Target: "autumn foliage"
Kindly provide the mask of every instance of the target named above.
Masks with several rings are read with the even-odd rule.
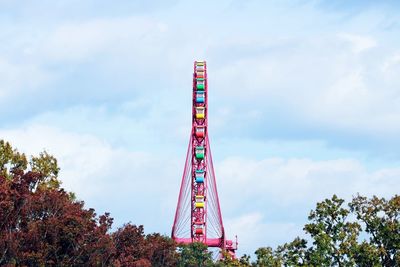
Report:
[[[127,224],[113,233],[110,232],[113,220],[108,214],[97,216],[93,209],[85,209],[83,201],[76,201],[73,195],[66,192],[60,187],[60,183],[57,179],[58,169],[56,159],[46,153],[42,153],[39,157],[27,160],[25,156],[12,149],[10,145],[0,140],[0,266],[172,266],[176,265],[177,255],[175,243],[167,237],[156,234],[145,235],[143,227]]]

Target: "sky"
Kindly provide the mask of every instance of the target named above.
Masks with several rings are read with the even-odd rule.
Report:
[[[110,212],[116,229],[126,223],[143,224],[147,233],[155,232],[170,235],[191,127],[191,83],[194,60],[207,60],[209,93],[209,132],[224,223],[228,237],[238,236],[239,244],[238,254],[251,254],[260,246],[275,246],[293,240],[296,236],[307,237],[302,230],[309,212],[318,202],[335,194],[347,200],[359,193],[368,196],[391,197],[398,192],[400,180],[400,6],[398,1],[249,0],[191,1],[77,1],[22,1],[0,0],[0,138],[9,141],[21,151],[35,156],[44,149],[58,158],[63,186],[99,213]]]

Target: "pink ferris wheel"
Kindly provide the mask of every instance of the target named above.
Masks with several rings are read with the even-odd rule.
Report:
[[[237,246],[237,241],[226,240],[218,195],[216,182],[208,135],[208,97],[207,66],[205,61],[194,61],[192,109],[192,127],[178,201],[172,232],[172,237],[176,242],[186,244],[194,242],[199,242],[203,243],[209,247],[221,248],[229,253],[234,257]]]

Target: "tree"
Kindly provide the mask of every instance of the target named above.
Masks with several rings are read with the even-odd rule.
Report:
[[[60,266],[71,265],[75,266],[92,265],[104,266],[109,264],[113,251],[111,239],[106,233],[110,228],[112,220],[107,213],[97,218],[93,209],[83,209],[83,202],[72,201],[67,193],[63,189],[53,190],[38,188],[33,191],[41,177],[38,173],[30,172],[24,173],[20,170],[14,172],[12,179],[1,178],[0,197],[0,214],[3,220],[0,226],[0,249],[3,253],[0,258],[0,264],[14,264],[20,266]]]
[[[40,185],[43,186],[50,188],[56,189],[60,187],[61,183],[58,178],[58,174],[60,170],[58,166],[57,159],[45,151],[40,153],[38,157],[31,157],[30,164],[31,167],[33,172],[41,173],[43,181]]]
[[[246,254],[242,255],[239,259],[239,263],[242,264],[239,266],[251,266],[250,260],[250,256]]]
[[[109,234],[113,220],[108,213],[98,217],[93,209],[85,209],[83,201],[77,201],[72,193],[68,193],[60,187],[61,183],[58,179],[59,168],[56,159],[46,152],[42,152],[36,157],[32,156],[28,162],[24,153],[20,153],[7,142],[0,139],[0,265],[15,266],[176,266],[178,258],[175,242],[169,238],[156,233],[145,236],[143,226],[137,226],[128,224]]]
[[[275,251],[270,248],[260,248],[256,251],[257,261],[252,265],[261,266],[363,266],[374,266],[400,266],[400,196],[396,195],[388,200],[374,196],[370,199],[359,195],[353,198],[349,205],[350,209],[344,208],[344,200],[334,195],[331,199],[327,199],[317,204],[316,209],[311,211],[309,217],[309,223],[305,225],[304,229],[306,233],[310,234],[313,242],[311,246],[307,248],[307,240],[297,238],[293,241],[280,246]],[[369,235],[369,240],[359,241],[360,233]],[[353,220],[349,220],[349,215],[355,215]]]
[[[129,224],[127,224],[120,228],[114,233],[112,235],[113,240],[115,244],[116,252],[116,259],[120,262],[121,266],[136,266],[136,261],[147,258],[147,252],[145,244],[144,229],[142,225],[138,226]],[[148,265],[151,265],[150,261]]]
[[[234,258],[229,252],[222,250],[224,251],[221,251],[222,256],[220,260],[219,260],[213,265],[216,266],[230,266],[247,267],[251,266],[250,260],[250,256],[249,256],[245,254],[241,257],[238,259],[239,258]]]
[[[115,231],[112,235],[116,250],[117,251],[115,257],[118,263],[118,266],[176,266],[178,258],[178,254],[176,251],[176,245],[174,241],[169,238],[156,233],[145,236],[144,232],[144,228],[142,225],[138,226],[130,224],[127,224]]]
[[[212,255],[207,249],[207,246],[202,243],[190,243],[192,244],[184,245],[180,245],[179,248],[179,256],[178,265],[176,266],[187,267],[196,267],[213,266]]]
[[[309,264],[309,252],[307,248],[307,241],[298,237],[293,240],[293,241],[289,243],[285,243],[284,245],[278,247],[276,250],[279,255],[281,255],[283,265],[286,266],[308,266]]]
[[[56,189],[60,187],[61,182],[58,178],[59,169],[56,158],[49,154],[45,151],[40,153],[39,156],[31,156],[30,160],[28,161],[25,154],[19,152],[10,145],[11,144],[0,139],[0,175],[8,179],[12,178],[14,173],[18,171],[23,171],[25,172],[30,171],[41,174],[35,186],[46,187]]]
[[[327,199],[317,204],[316,209],[310,212],[308,219],[312,222],[305,225],[304,230],[311,235],[314,241],[313,244],[316,246],[311,250],[310,259],[310,263],[313,265],[328,266],[354,266],[354,262],[351,253],[351,249],[356,245],[360,230],[360,225],[356,222],[348,222],[347,217],[349,214],[349,210],[343,207],[344,200],[334,195],[331,199]]]
[[[25,170],[28,166],[28,162],[24,153],[19,153],[17,150],[13,149],[10,143],[3,141],[5,140],[0,140],[0,176],[4,177],[5,178],[11,179],[12,174],[10,173],[13,171],[21,170]]]
[[[45,152],[36,157],[31,157],[29,164],[25,155],[12,148],[9,143],[0,140],[0,259],[0,265],[39,266],[110,266],[114,251],[114,247],[111,239],[107,232],[111,228],[112,220],[107,213],[97,218],[93,209],[84,209],[84,203],[71,199],[70,195],[59,187],[57,162],[55,158]]]
[[[152,234],[148,235],[147,234],[146,239],[150,261],[152,266],[156,267],[171,266],[176,266],[178,259],[179,255],[176,251],[176,244],[171,238],[161,235],[157,233]]]
[[[279,251],[278,253],[274,251],[271,247],[264,247],[257,249],[255,252],[257,258],[256,261],[256,266],[259,266],[278,267],[282,265],[282,260],[279,254]]]
[[[366,266],[374,267],[381,266],[385,266],[381,264],[380,258],[379,251],[376,247],[365,241],[364,240],[361,244],[357,244],[353,249],[353,257],[356,264],[361,267]]]
[[[370,199],[359,195],[354,197],[350,205],[351,211],[355,213],[357,217],[365,226],[365,230],[370,236],[370,244],[361,246],[359,251],[359,256],[360,260],[375,264],[377,260],[376,256],[379,255],[382,266],[400,266],[400,196],[396,195],[392,198],[388,200],[374,196]]]

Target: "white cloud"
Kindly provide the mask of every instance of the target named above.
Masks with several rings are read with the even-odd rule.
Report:
[[[233,219],[225,221],[225,229],[227,229],[227,238],[235,241],[235,235],[237,235],[238,241],[238,255],[246,254],[252,256],[256,249],[260,247],[264,247],[268,246],[275,247],[284,243],[292,241],[297,235],[304,236],[298,231],[302,226],[287,222],[268,222],[269,218],[265,218],[261,212],[256,212],[240,214]]]
[[[388,46],[379,45],[380,50],[372,49],[378,46],[372,37],[366,37],[350,35],[343,35],[351,39],[351,46],[343,45],[343,37],[338,37],[331,34],[327,34],[320,36],[313,36],[306,38],[293,38],[270,40],[261,40],[255,45],[249,43],[244,48],[260,51],[255,55],[240,57],[212,71],[216,77],[209,84],[219,89],[218,94],[226,108],[239,109],[239,112],[234,112],[227,118],[233,121],[251,108],[257,108],[265,116],[276,113],[285,114],[309,125],[320,126],[346,133],[372,137],[383,136],[394,139],[400,132],[400,102],[398,86],[400,82],[397,65],[397,57],[388,52]],[[358,52],[364,52],[356,55],[354,49]],[[254,123],[259,119],[255,118]]]
[[[37,65],[29,63],[13,63],[1,57],[0,54],[0,102],[4,105],[6,104],[6,100],[10,97],[12,97],[22,93],[27,94],[34,94],[36,90],[40,90],[40,88],[51,81],[54,77],[48,72],[38,67]]]
[[[146,96],[155,90],[168,90],[172,93],[182,95],[191,74],[191,61],[197,57],[209,59],[210,95],[219,99],[218,103],[221,110],[236,110],[239,106],[242,114],[251,114],[249,107],[260,115],[243,118],[257,122],[259,117],[273,111],[295,114],[297,119],[306,123],[338,130],[345,133],[358,133],[371,136],[389,136],[393,138],[400,133],[400,116],[398,90],[399,80],[396,69],[396,57],[390,54],[391,42],[379,41],[375,32],[365,35],[352,28],[346,31],[337,26],[327,32],[317,28],[310,32],[306,30],[293,34],[292,21],[280,26],[288,30],[273,36],[271,26],[256,31],[251,23],[264,21],[256,8],[257,3],[246,6],[257,15],[242,23],[229,17],[236,12],[234,8],[229,10],[226,21],[215,23],[220,17],[213,13],[210,21],[200,22],[183,14],[174,19],[161,11],[158,15],[114,17],[92,17],[75,21],[61,20],[32,34],[25,28],[17,30],[25,38],[11,38],[10,43],[16,46],[16,52],[28,51],[31,67],[35,70],[33,80],[41,78],[44,66],[70,65],[59,74],[56,69],[50,70],[55,77],[68,75],[68,70],[77,68],[77,72],[86,73],[84,69],[78,71],[80,63],[92,63],[97,72],[92,76],[107,76],[111,84],[117,84],[112,90],[121,94],[128,94],[134,91]],[[326,14],[307,3],[298,7],[321,20]],[[30,76],[18,74],[4,77],[18,77],[19,82],[30,83]],[[179,4],[171,8],[170,13],[181,12],[189,5]],[[94,94],[104,94],[103,100],[110,91],[86,88]],[[223,31],[227,24],[236,29],[240,35]],[[201,26],[208,34],[201,34],[191,29]],[[75,93],[68,99],[80,99],[79,94]],[[217,9],[224,10],[227,5],[222,3]],[[298,11],[289,10],[292,15],[299,16]],[[226,117],[238,116],[234,111]],[[126,85],[129,89],[120,89]],[[2,92],[2,98],[7,96]]]
[[[147,225],[147,231],[156,231],[168,233],[172,222],[172,217],[176,203],[176,194],[178,193],[181,173],[180,165],[176,159],[171,156],[165,157],[164,153],[156,154],[113,147],[107,142],[92,135],[63,132],[56,128],[43,125],[30,125],[29,127],[7,130],[0,130],[0,137],[11,142],[18,150],[29,155],[36,155],[45,149],[57,158],[61,169],[60,176],[64,188],[77,194],[78,199],[84,200],[88,207],[93,207],[100,212],[109,211],[116,220],[117,226],[130,221],[134,223]],[[160,223],[156,220],[160,215],[170,219]]]
[[[395,54],[390,56],[383,64],[382,69],[383,72],[387,72],[391,70],[393,68],[399,67],[400,63],[400,53],[395,53]]]
[[[42,40],[43,47],[41,53],[49,60],[59,62],[68,61],[78,61],[87,60],[95,56],[110,55],[108,54],[119,53],[122,47],[124,52],[130,52],[132,56],[140,56],[145,51],[153,51],[160,44],[156,41],[169,29],[166,25],[150,18],[140,17],[126,17],[128,18],[100,19],[94,19],[85,21],[64,23],[55,28],[49,35]]]
[[[374,171],[368,171],[362,163],[355,159],[315,160],[303,158],[296,159],[270,158],[262,160],[253,160],[238,157],[225,159],[217,165],[217,175],[222,178],[218,180],[223,192],[223,199],[228,199],[229,205],[225,205],[231,214],[237,207],[251,208],[243,199],[251,199],[256,208],[260,208],[260,203],[269,203],[265,205],[275,205],[287,207],[294,205],[299,205],[313,203],[336,194],[342,197],[349,198],[357,193],[371,195],[389,196],[395,194],[397,190],[392,186],[399,181],[400,168],[381,169]]]
[[[364,36],[355,34],[346,33],[342,33],[337,36],[347,42],[351,45],[352,50],[354,53],[358,53],[366,51],[377,46],[377,43],[375,39],[368,36]]]

